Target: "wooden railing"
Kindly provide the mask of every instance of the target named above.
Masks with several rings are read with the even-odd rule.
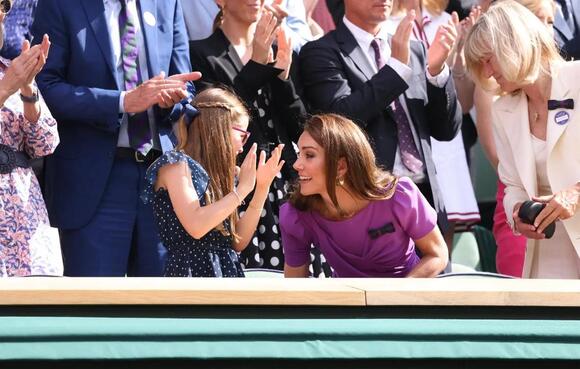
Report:
[[[0,280],[0,305],[164,305],[287,305],[334,306],[397,306],[401,305],[478,306],[515,306],[580,307],[580,280],[519,280],[489,279],[325,279],[228,279],[126,278],[12,278]]]

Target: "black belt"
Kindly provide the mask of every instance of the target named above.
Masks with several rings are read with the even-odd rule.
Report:
[[[6,174],[10,173],[17,167],[26,168],[30,168],[29,157],[25,152],[15,150],[9,146],[0,143],[0,174]]]
[[[117,147],[115,153],[115,157],[123,159],[129,159],[134,161],[138,163],[142,163],[148,166],[152,164],[155,160],[161,156],[161,152],[157,150],[152,149],[145,155],[131,148],[123,147]]]

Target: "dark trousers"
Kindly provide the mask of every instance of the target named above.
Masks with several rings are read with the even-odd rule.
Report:
[[[151,204],[145,205],[140,198],[144,185],[145,174],[147,167],[145,163],[137,163],[134,159],[116,158],[110,174],[108,183],[96,213],[88,224],[80,229],[60,231],[64,265],[64,275],[72,276],[162,276],[166,251],[159,238],[152,211]]]

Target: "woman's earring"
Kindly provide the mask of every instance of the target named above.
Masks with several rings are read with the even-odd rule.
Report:
[[[344,179],[342,178],[338,178],[337,180],[337,184],[342,187],[344,184]]]

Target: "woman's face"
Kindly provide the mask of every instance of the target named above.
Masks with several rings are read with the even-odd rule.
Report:
[[[521,87],[514,83],[506,80],[503,76],[495,55],[490,55],[484,59],[482,67],[483,67],[484,78],[494,78],[500,87],[503,92],[510,93],[516,91]]]
[[[553,36],[554,30],[553,26],[554,20],[554,8],[552,0],[543,0],[540,7],[535,14],[548,28]]]
[[[243,23],[248,23],[250,24],[255,22],[259,19],[260,13],[264,4],[264,0],[216,0],[216,2],[223,10],[224,16],[233,18]]]
[[[319,194],[322,195],[327,193],[326,183],[325,154],[324,150],[311,136],[308,132],[303,132],[298,141],[299,155],[293,167],[299,174],[300,192],[303,196],[307,196]]]
[[[231,134],[232,146],[236,155],[237,155],[243,152],[243,147],[246,142],[249,135],[247,131],[249,123],[249,119],[250,118],[246,117],[234,123]]]

